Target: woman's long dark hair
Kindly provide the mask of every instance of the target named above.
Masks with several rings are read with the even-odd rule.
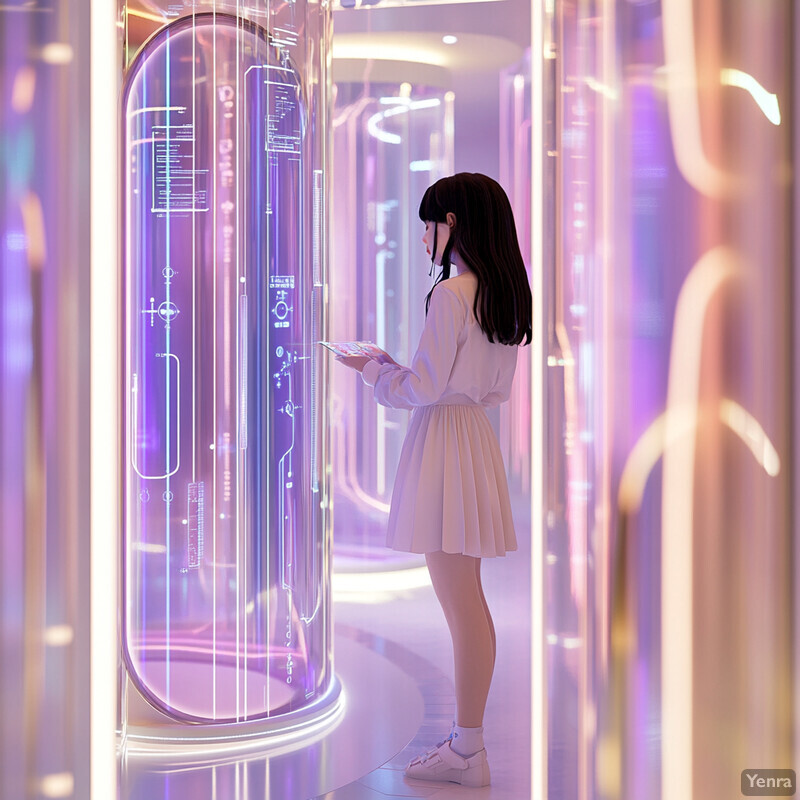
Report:
[[[468,269],[477,276],[478,284],[473,310],[477,321],[490,341],[509,345],[528,344],[532,341],[532,295],[518,241],[512,210],[506,193],[496,181],[480,173],[459,173],[452,176],[441,179],[427,189],[419,206],[419,217],[423,222],[446,223],[449,211],[455,215],[455,222],[442,256],[442,270],[434,285],[450,277],[450,255],[455,250]],[[426,316],[433,290],[426,296]],[[433,260],[436,254],[436,242],[434,234]]]

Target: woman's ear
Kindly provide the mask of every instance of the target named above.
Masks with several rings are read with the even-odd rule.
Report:
[[[448,225],[451,229],[455,227],[456,221],[455,213],[449,212],[446,215],[446,221]]]

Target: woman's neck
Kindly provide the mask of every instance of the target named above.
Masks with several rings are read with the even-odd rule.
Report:
[[[460,275],[469,270],[461,261],[460,257],[456,255],[451,255],[450,260],[451,267],[453,267],[457,275]]]

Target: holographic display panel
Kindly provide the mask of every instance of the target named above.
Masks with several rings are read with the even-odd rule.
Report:
[[[159,708],[183,720],[234,721],[274,715],[301,708],[322,694],[330,681],[324,495],[319,476],[324,388],[319,376],[321,353],[324,186],[320,120],[303,71],[303,52],[293,52],[304,20],[300,2],[287,8],[280,40],[255,23],[223,14],[198,14],[170,24],[147,42],[128,72],[124,97],[124,525],[125,651],[131,675],[141,692]]]

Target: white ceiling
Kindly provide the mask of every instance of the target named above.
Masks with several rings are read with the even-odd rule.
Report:
[[[440,37],[445,34],[471,34],[492,36],[508,40],[523,49],[529,47],[531,30],[530,14],[531,0],[498,0],[494,2],[468,2],[443,4],[439,3],[427,4],[415,1],[414,6],[386,7],[377,6],[364,9],[342,9],[338,0],[334,0],[336,11],[334,15],[334,35],[357,32],[408,33],[428,33]],[[482,53],[475,53],[476,59],[480,59]]]

